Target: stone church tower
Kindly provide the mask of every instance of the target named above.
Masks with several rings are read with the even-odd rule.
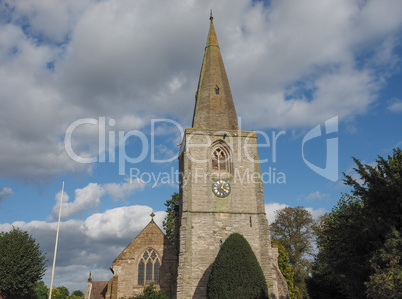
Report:
[[[205,298],[208,278],[213,263],[223,242],[233,233],[240,233],[246,238],[253,250],[265,275],[270,294],[274,298],[288,298],[287,285],[277,266],[277,249],[271,247],[270,233],[265,211],[263,188],[255,132],[239,130],[236,112],[228,80],[221,55],[211,15],[209,32],[197,90],[192,128],[186,129],[179,155],[180,185],[180,202],[178,214],[178,224],[177,248],[179,255],[179,261],[177,281],[177,298]]]

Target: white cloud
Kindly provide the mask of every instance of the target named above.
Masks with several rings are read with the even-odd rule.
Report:
[[[388,109],[389,110],[393,112],[402,112],[402,100],[400,99],[393,99],[391,104],[387,107]]]
[[[90,183],[85,187],[81,189],[76,189],[75,192],[74,201],[69,202],[70,197],[65,191],[63,194],[63,202],[61,219],[67,219],[78,215],[79,217],[85,211],[97,211],[101,198],[107,194],[114,200],[124,200],[136,191],[142,191],[145,186],[144,182],[137,180],[129,180],[127,177],[123,183],[108,183],[103,185],[95,183]],[[54,220],[58,219],[61,196],[61,191],[57,193],[55,198],[56,202],[49,217],[49,220]]]
[[[132,234],[133,231],[139,231],[143,229],[146,222],[150,220],[150,215],[152,212],[152,208],[145,206],[131,206],[127,207],[122,207],[108,210],[103,213],[97,213],[92,215],[85,220],[83,227],[85,234],[96,240],[107,240],[112,237],[125,238],[129,238]],[[161,225],[166,212],[155,212],[155,222]]]
[[[313,201],[317,199],[320,200],[327,199],[329,196],[329,194],[318,192],[320,191],[317,191],[313,192],[306,196],[306,201]]]
[[[14,22],[26,22],[24,18],[28,19],[29,25],[28,32],[35,35],[42,35],[47,38],[52,39],[58,42],[62,41],[71,29],[73,24],[82,13],[89,5],[93,1],[89,0],[71,0],[67,1],[57,0],[38,0],[34,1],[24,0],[18,1],[6,1],[10,8],[15,8],[15,12],[12,16]],[[48,25],[52,23],[52,27]]]
[[[6,196],[9,196],[14,194],[11,188],[7,187],[2,187],[4,188],[0,188],[0,204],[3,201]]]
[[[317,220],[318,219],[326,213],[329,212],[326,209],[322,208],[316,209],[309,207],[305,209],[308,211],[312,214],[313,219]]]
[[[109,280],[112,274],[109,269],[113,261],[119,254],[151,220],[152,207],[135,205],[108,210],[103,213],[94,214],[83,221],[79,220],[70,220],[61,222],[55,273],[55,286],[65,285],[71,291],[78,289],[85,291],[86,282],[90,270],[95,280]],[[0,224],[0,232],[10,231],[13,226],[30,233],[40,245],[41,250],[47,254],[47,271],[44,278],[45,284],[50,285],[50,278],[56,233],[57,222],[34,221],[28,222],[18,221],[11,224]],[[162,222],[166,213],[162,211],[156,211],[155,221],[162,229]]]
[[[275,212],[284,208],[288,207],[288,205],[287,204],[273,203],[267,203],[269,204],[265,204],[265,210],[269,225],[275,221]]]
[[[143,181],[137,180],[131,180],[127,178],[126,178],[124,183],[110,183],[106,184],[103,186],[106,191],[111,197],[114,200],[124,200],[129,196],[135,192],[133,191],[139,190],[143,190],[145,185]]]
[[[174,118],[186,126],[190,124],[194,102],[191,98],[196,89],[208,27],[209,4],[204,2],[174,0],[167,2],[156,0],[134,2],[129,0],[115,1],[72,0],[68,1],[22,0],[17,2],[7,1],[9,9],[3,7],[9,23],[0,25],[0,127],[3,137],[0,141],[0,175],[6,178],[43,182],[55,175],[65,173],[92,172],[92,165],[76,163],[66,153],[63,141],[66,128],[77,119],[105,117],[116,121],[115,126],[107,126],[106,130],[123,130],[146,129],[152,118]],[[400,58],[395,51],[401,28],[402,2],[387,0],[352,1],[344,0],[312,1],[274,0],[267,6],[247,0],[236,1],[222,0],[214,6],[215,25],[238,113],[245,128],[281,127],[294,129],[308,127],[336,115],[349,120],[367,111],[375,101],[387,75],[395,69]],[[89,156],[97,154],[98,131],[88,126],[76,130],[73,145],[77,153]],[[399,103],[389,108],[398,111]]]
[[[70,218],[78,214],[83,211],[90,209],[91,210],[96,210],[100,202],[100,198],[105,194],[105,189],[100,185],[96,183],[89,183],[87,186],[81,189],[75,189],[75,198],[73,202],[68,202],[69,198],[68,194],[66,193],[63,194],[63,201],[61,218],[64,219]],[[54,220],[57,219],[59,212],[61,196],[61,190],[56,196],[56,204],[53,208],[52,212],[50,216],[50,220]]]

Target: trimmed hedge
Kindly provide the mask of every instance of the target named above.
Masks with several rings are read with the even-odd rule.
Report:
[[[241,234],[235,233],[229,236],[222,246],[213,264],[209,278],[207,288],[207,298],[214,299],[236,298],[255,299],[268,299],[268,289],[264,275],[262,270],[255,255],[246,239]]]

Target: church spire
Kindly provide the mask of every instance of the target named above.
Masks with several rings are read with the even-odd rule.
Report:
[[[193,119],[192,127],[197,129],[224,130],[238,130],[238,125],[236,112],[227,76],[223,62],[213,22],[212,10],[211,9],[210,22],[210,26],[199,80]]]

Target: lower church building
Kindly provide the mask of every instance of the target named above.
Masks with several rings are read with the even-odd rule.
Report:
[[[153,283],[161,290],[173,297],[175,290],[175,270],[177,267],[177,260],[175,248],[153,219],[153,214],[151,214],[152,220],[124,250],[120,254],[114,261],[110,269],[113,275],[109,282],[105,281],[93,281],[91,275],[88,279],[85,295],[85,299],[113,299],[128,298],[142,293],[146,285]]]
[[[89,277],[85,298],[98,298],[117,299],[131,297],[142,292],[145,286],[152,282],[160,289],[167,292],[171,298],[206,298],[208,277],[221,245],[233,233],[240,233],[249,243],[263,271],[271,298],[276,299],[289,298],[287,284],[278,267],[278,249],[271,246],[270,233],[265,211],[263,186],[257,148],[257,134],[252,131],[244,131],[239,129],[236,111],[215,30],[211,13],[209,31],[196,96],[192,127],[185,130],[179,154],[179,166],[180,178],[179,189],[180,199],[176,214],[176,238],[174,247],[153,220],[143,230],[123,251],[115,260],[111,268],[113,276],[109,282],[98,282]]]

